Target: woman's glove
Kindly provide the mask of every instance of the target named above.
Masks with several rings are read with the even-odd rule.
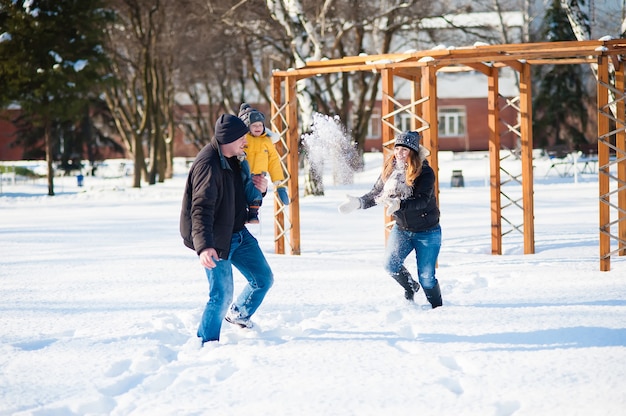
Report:
[[[344,214],[348,214],[361,207],[361,202],[360,198],[348,195],[347,196],[348,200],[344,202],[339,205],[338,209],[340,213]]]
[[[290,199],[288,195],[287,191],[285,187],[277,187],[276,190],[279,198],[281,202],[285,205],[289,205],[290,203]]]
[[[400,199],[398,198],[393,198],[386,202],[387,207],[386,212],[386,216],[390,216],[400,208]]]

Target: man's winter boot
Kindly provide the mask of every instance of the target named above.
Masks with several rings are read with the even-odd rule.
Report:
[[[427,299],[432,306],[433,309],[437,307],[442,306],[442,300],[440,288],[439,283],[437,283],[434,287],[430,289],[424,288],[424,292],[426,296]]]
[[[391,274],[391,277],[399,283],[405,290],[404,298],[412,302],[414,299],[414,294],[418,291],[420,287],[419,283],[414,280],[411,275],[406,268],[402,267],[399,272]]]
[[[253,224],[257,224],[261,221],[259,221],[259,217],[258,215],[260,206],[262,201],[256,200],[255,200],[249,205],[248,210],[248,216],[247,223]]]

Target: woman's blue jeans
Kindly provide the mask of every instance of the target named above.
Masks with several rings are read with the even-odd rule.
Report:
[[[437,260],[441,245],[442,238],[441,227],[438,225],[428,230],[419,232],[403,231],[394,225],[388,237],[385,255],[384,264],[385,269],[388,273],[393,274],[397,273],[402,269],[404,261],[413,249],[415,251],[419,284],[425,289],[431,289],[435,287],[437,283],[435,273]]]
[[[239,311],[240,317],[247,318],[253,315],[262,302],[266,294],[273,284],[273,273],[256,239],[245,227],[242,231],[234,233],[231,240],[230,252],[228,260],[222,259],[216,262],[216,266],[212,269],[205,269],[209,284],[209,299],[204,310],[197,334],[203,342],[219,340],[220,333],[223,320],[233,299],[234,284],[232,266],[236,267],[248,282],[232,306]]]

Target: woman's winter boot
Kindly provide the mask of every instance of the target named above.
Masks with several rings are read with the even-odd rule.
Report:
[[[429,289],[425,288],[424,287],[424,292],[426,296],[427,299],[432,306],[433,309],[437,307],[442,306],[442,300],[440,288],[439,283],[437,283],[434,287]]]
[[[405,299],[412,301],[414,300],[414,293],[418,292],[420,287],[419,283],[414,280],[411,275],[406,268],[402,267],[399,272],[391,274],[391,277],[399,283],[405,290]]]

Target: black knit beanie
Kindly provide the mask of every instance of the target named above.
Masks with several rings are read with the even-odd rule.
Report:
[[[235,116],[230,114],[222,114],[215,123],[215,138],[219,144],[226,144],[234,142],[249,132],[249,130],[242,120]]]

